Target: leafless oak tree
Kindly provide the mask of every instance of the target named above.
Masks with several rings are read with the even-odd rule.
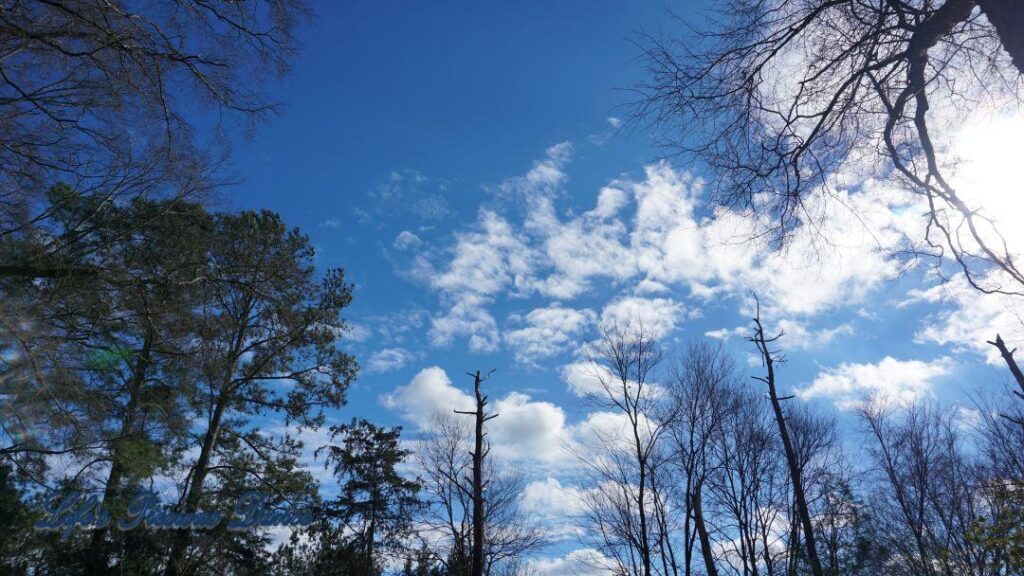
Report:
[[[592,473],[599,487],[587,495],[585,519],[596,535],[595,544],[616,562],[624,573],[648,576],[655,573],[661,547],[656,486],[652,484],[652,473],[658,461],[655,453],[671,415],[658,412],[658,400],[662,392],[655,383],[656,371],[662,359],[662,351],[642,323],[628,326],[603,326],[598,341],[589,347],[588,358],[595,384],[594,389],[584,391],[590,404],[613,415],[621,429],[599,431],[595,446],[583,446],[578,457]]]
[[[817,223],[820,215],[807,198],[826,197],[835,191],[835,178],[845,169],[886,166],[875,175],[896,177],[925,200],[929,222],[919,252],[955,260],[974,287],[987,292],[1024,293],[1024,276],[995,226],[951,184],[947,142],[934,141],[936,109],[963,111],[983,106],[1020,107],[1024,61],[1024,12],[1014,0],[723,0],[713,3],[717,16],[701,22],[688,22],[684,40],[647,39],[648,82],[640,88],[638,116],[661,128],[672,151],[707,164],[716,185],[716,201],[765,214],[771,236],[783,242],[798,226]],[[1004,274],[1001,281],[989,280],[982,272],[995,266]]]
[[[919,403],[900,411],[891,406],[875,403],[862,407],[860,414],[874,442],[870,451],[878,472],[878,480],[870,502],[876,537],[897,556],[910,574],[925,576],[956,574],[986,576],[1006,573],[1001,547],[972,540],[968,535],[979,520],[993,511],[1000,479],[991,477],[969,457],[961,430],[948,410],[927,403]]]

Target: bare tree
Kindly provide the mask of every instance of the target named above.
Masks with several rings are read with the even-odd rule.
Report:
[[[707,476],[702,487],[701,510],[710,536],[714,540],[716,572],[746,576],[764,573],[771,575],[782,573],[787,549],[785,527],[790,523],[789,504],[792,498],[782,451],[770,409],[761,396],[748,387],[723,387],[721,392],[720,433],[713,436],[709,455]]]
[[[421,442],[416,454],[425,483],[424,488],[430,498],[428,513],[423,520],[428,529],[423,536],[427,548],[433,551],[438,561],[445,565],[449,572],[462,575],[468,570],[472,532],[471,514],[472,500],[472,490],[466,487],[465,477],[471,472],[472,462],[468,455],[470,451],[469,440],[472,434],[470,424],[446,413],[437,413],[432,417],[428,434]]]
[[[788,398],[780,398],[777,392],[774,366],[777,362],[784,361],[778,351],[772,350],[771,346],[784,334],[780,333],[773,337],[766,337],[760,317],[759,301],[754,321],[754,333],[749,339],[757,347],[766,371],[765,377],[753,377],[766,384],[778,431],[783,445],[785,458],[789,469],[797,517],[802,526],[807,558],[814,576],[823,576],[824,572],[818,554],[813,524],[804,488],[804,480],[799,459],[788,429],[787,420],[781,406],[781,401]]]
[[[481,383],[492,374],[493,370],[483,377],[479,371],[468,375],[474,378],[474,384],[475,412],[454,410],[456,414],[470,415],[474,417],[474,447],[471,453],[472,461],[472,511],[473,541],[471,563],[471,576],[483,576],[485,562],[484,553],[486,537],[485,532],[485,501],[484,492],[487,487],[487,483],[484,479],[484,463],[490,451],[490,445],[485,440],[484,424],[488,421],[495,418],[499,415],[486,413],[487,397],[481,393]]]
[[[426,547],[446,569],[446,573],[456,576],[465,576],[470,573],[474,540],[473,510],[474,500],[471,452],[475,443],[474,426],[450,413],[438,413],[432,418],[427,435],[422,439],[416,453],[428,505],[422,520],[425,529],[419,534]],[[542,547],[545,543],[542,533],[532,526],[520,508],[520,498],[525,484],[521,474],[485,462],[482,483],[487,488],[484,494],[484,559],[483,574],[503,573],[509,565],[520,561],[530,552]]]
[[[716,573],[708,528],[703,514],[702,493],[708,479],[710,454],[714,444],[724,431],[722,427],[733,399],[738,373],[733,361],[721,348],[714,348],[705,342],[690,343],[676,367],[674,377],[669,381],[668,400],[672,406],[669,411],[676,416],[671,420],[670,431],[672,462],[681,482],[681,504],[683,512],[682,544],[682,569],[686,576],[692,574],[694,549],[699,545],[705,571],[712,576]]]
[[[663,392],[654,382],[656,371],[662,359],[662,352],[642,323],[627,327],[604,326],[598,341],[589,347],[588,358],[596,384],[593,390],[584,390],[586,398],[593,406],[611,413],[621,422],[621,429],[598,432],[597,446],[585,446],[577,456],[592,473],[600,486],[585,498],[588,510],[584,518],[594,528],[598,546],[618,562],[621,568],[631,574],[651,575],[663,544],[659,541],[664,535],[657,530],[658,500],[652,480],[652,469],[659,463],[655,453],[672,415],[658,410],[659,398]]]
[[[1024,17],[1013,0],[725,0],[714,3],[719,17],[688,26],[688,39],[675,41],[651,38],[647,51],[650,81],[641,88],[638,116],[665,130],[670,150],[708,165],[717,184],[716,201],[764,213],[774,238],[783,241],[802,223],[815,223],[821,214],[808,197],[823,199],[835,192],[835,177],[844,170],[884,166],[875,176],[894,176],[923,198],[929,216],[922,251],[938,257],[951,256],[974,287],[987,292],[1024,293],[1024,275],[992,221],[950,184],[951,159],[946,157],[949,142],[935,142],[934,107],[961,111],[986,106],[1020,107],[1024,62],[1021,28]],[[1009,282],[987,281],[981,274],[995,265]]]
[[[870,452],[880,475],[870,502],[877,534],[883,545],[895,551],[899,562],[912,574],[923,576],[954,574],[981,576],[1001,574],[1003,566],[996,549],[986,544],[972,541],[968,536],[973,525],[992,508],[990,483],[968,456],[963,445],[962,433],[949,411],[930,404],[916,404],[898,412],[893,407],[874,403],[861,407],[860,414],[875,443]]]
[[[862,518],[864,511],[857,492],[859,477],[848,463],[839,443],[836,423],[831,417],[818,415],[806,403],[789,410],[787,419],[811,516],[813,521],[823,568],[826,574],[843,574],[870,573],[870,569],[878,566],[879,551],[865,540]],[[796,501],[791,497],[790,530],[787,553],[789,574],[796,573],[803,558],[800,523],[793,520],[796,516]]]

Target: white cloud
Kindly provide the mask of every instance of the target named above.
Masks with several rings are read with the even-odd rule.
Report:
[[[384,373],[402,368],[416,359],[416,355],[409,351],[403,348],[386,348],[374,352],[367,361],[366,370],[371,373]]]
[[[453,251],[454,256],[444,271],[429,278],[432,286],[441,292],[448,305],[447,311],[433,318],[430,334],[434,345],[449,345],[455,337],[468,336],[470,347],[475,352],[493,352],[499,344],[497,325],[487,308],[495,295],[510,289],[522,289],[531,268],[529,249],[510,224],[495,212],[485,210],[481,212],[477,229],[457,234],[457,241]]]
[[[489,423],[489,432],[495,457],[513,460],[534,460],[546,463],[564,461],[566,457],[565,448],[569,439],[565,424],[565,414],[561,408],[549,402],[532,401],[529,395],[513,392],[507,396],[494,402],[492,411],[500,415]]]
[[[612,128],[617,129],[623,125],[623,121],[619,118],[613,116],[606,119],[607,122]]]
[[[580,513],[583,509],[580,489],[570,486],[563,486],[559,480],[550,476],[542,480],[533,481],[526,485],[523,491],[521,502],[524,511],[537,516],[552,517],[571,517]]]
[[[594,548],[580,548],[569,552],[561,557],[542,559],[530,559],[529,566],[540,576],[612,576],[618,572],[616,563]]]
[[[922,302],[941,305],[943,309],[928,316],[914,337],[918,341],[952,346],[955,352],[969,350],[984,356],[991,365],[1002,365],[1003,361],[995,348],[986,342],[996,339],[997,334],[1001,335],[1011,349],[1024,342],[1024,301],[1018,297],[996,294],[983,294],[972,287],[959,275],[952,280],[924,290],[914,290],[910,292],[911,300],[907,303]]]
[[[853,335],[853,327],[849,324],[842,324],[833,328],[814,329],[808,328],[807,323],[793,319],[785,318],[774,322],[773,329],[784,333],[782,341],[787,348],[794,349],[812,349],[821,347],[831,342],[839,335]]]
[[[501,198],[516,199],[522,214],[483,209],[472,227],[456,233],[455,244],[439,267],[421,266],[431,287],[440,293],[444,311],[435,318],[431,334],[435,344],[444,345],[464,336],[475,351],[495,351],[500,343],[498,329],[489,309],[500,298],[544,297],[566,303],[591,291],[598,281],[619,291],[619,296],[602,315],[621,320],[623,315],[647,315],[662,336],[673,330],[684,318],[685,308],[664,295],[681,286],[696,298],[744,297],[750,289],[758,290],[768,320],[783,318],[793,323],[794,337],[808,344],[846,332],[802,331],[807,318],[839,307],[862,305],[873,290],[899,272],[900,260],[891,255],[919,220],[917,213],[902,209],[905,196],[869,181],[854,195],[835,190],[827,199],[811,196],[804,207],[811,222],[793,233],[784,251],[752,239],[770,224],[749,213],[721,208],[707,211],[702,199],[704,182],[663,162],[645,167],[641,180],[616,179],[599,191],[592,209],[581,213],[560,212],[556,204],[567,178],[564,170],[572,149],[566,142],[553,146],[525,175],[510,179],[496,187]],[[827,229],[828,243],[817,233]]]
[[[499,343],[499,334],[497,324],[486,307],[489,300],[476,294],[465,294],[444,313],[433,318],[429,334],[433,345],[445,346],[451,343],[456,337],[465,336],[469,338],[468,344],[471,351],[479,353],[495,352]]]
[[[608,278],[618,281],[626,280],[636,275],[636,259],[626,242],[627,228],[623,222],[612,217],[615,200],[606,200],[616,195],[607,188],[603,192],[606,199],[604,206],[599,205],[595,210],[565,222],[559,220],[550,204],[536,207],[528,216],[526,224],[534,233],[538,254],[545,267],[531,285],[536,291],[551,298],[568,299],[577,297],[590,289],[591,280],[595,278]]]
[[[470,395],[454,387],[446,372],[440,367],[435,366],[421,370],[407,385],[399,387],[381,397],[382,404],[387,408],[401,412],[404,417],[414,422],[423,429],[427,428],[435,414],[457,409],[462,410],[471,410],[475,403]]]
[[[550,147],[546,150],[543,158],[535,162],[526,175],[510,178],[497,185],[494,190],[498,195],[507,198],[517,198],[532,201],[539,196],[549,196],[555,193],[568,179],[564,169],[571,159],[573,148],[570,142],[561,142]]]
[[[415,233],[407,230],[402,230],[396,237],[393,243],[394,248],[400,251],[404,251],[416,248],[421,245],[422,241]]]
[[[743,337],[750,334],[750,328],[740,326],[732,329],[723,328],[704,332],[704,336],[723,341],[727,341],[731,338],[737,336]]]
[[[588,414],[584,420],[571,427],[573,452],[578,456],[597,457],[610,451],[629,453],[635,449],[631,422],[625,413],[619,411],[599,410]],[[649,438],[657,428],[660,423],[642,414],[638,423],[638,432],[642,439]]]
[[[1019,260],[1024,253],[1024,229],[1015,222],[1024,207],[1024,187],[1019,174],[1020,156],[1020,136],[1024,131],[1024,113],[1016,102],[1012,100],[1006,109],[994,111],[985,107],[978,107],[965,116],[962,111],[951,111],[953,117],[944,127],[946,132],[937,141],[951,142],[948,155],[955,169],[948,172],[952,185],[956,188],[959,198],[979,216],[974,219],[974,225],[987,244],[1001,248],[1005,242],[1009,252]],[[958,240],[975,254],[980,253],[965,226],[958,226],[953,228]],[[959,221],[952,218],[954,225]],[[1001,280],[992,276],[993,281]]]
[[[465,292],[484,295],[491,295],[502,291],[509,287],[522,289],[532,269],[529,248],[525,240],[505,218],[490,210],[481,210],[477,225],[470,231],[457,233],[452,259],[445,270],[433,279],[433,287],[446,293],[457,294]]]
[[[844,363],[835,368],[828,369],[820,373],[808,387],[798,390],[796,395],[805,400],[822,397],[831,399],[838,408],[845,409],[854,408],[867,399],[875,399],[900,405],[906,405],[918,399],[931,394],[934,380],[952,373],[953,361],[944,357],[928,362],[917,360],[898,360],[888,356],[874,364]]]
[[[601,314],[601,323],[610,326],[617,326],[622,329],[636,330],[642,327],[645,333],[655,339],[661,338],[673,331],[686,312],[685,306],[668,298],[625,297],[614,301],[605,306]]]
[[[613,380],[612,375],[605,369],[599,365],[591,362],[575,362],[562,367],[561,376],[573,393],[580,397],[604,393],[604,387],[602,382],[609,382]]]
[[[607,219],[616,216],[622,208],[628,204],[629,198],[625,192],[620,189],[612,187],[605,187],[599,192],[596,207],[587,214],[596,219]]]
[[[520,501],[523,510],[541,526],[547,538],[551,541],[577,540],[582,532],[577,522],[580,515],[584,510],[583,490],[571,485],[563,485],[557,478],[548,477],[528,483],[523,490]]]
[[[493,455],[500,459],[535,462],[544,465],[565,460],[564,447],[569,438],[564,411],[550,402],[534,401],[526,394],[513,392],[492,402],[489,409],[500,416],[488,422],[488,437],[491,442]],[[422,429],[428,429],[435,414],[457,410],[473,410],[475,403],[471,395],[456,387],[442,368],[436,366],[421,370],[407,385],[399,387],[381,397],[382,404],[388,408],[400,412],[403,417],[414,422]]]
[[[564,308],[556,303],[548,307],[533,309],[525,317],[516,315],[510,318],[511,323],[522,326],[506,333],[504,339],[513,351],[517,361],[526,364],[532,364],[538,359],[548,358],[562,352],[571,347],[574,340],[580,333],[595,322],[596,314],[589,309],[579,310]]]

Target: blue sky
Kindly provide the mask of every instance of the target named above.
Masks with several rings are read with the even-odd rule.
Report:
[[[493,436],[500,456],[529,472],[537,510],[572,494],[575,479],[549,450],[584,433],[596,420],[571,387],[580,344],[592,338],[601,321],[639,319],[656,324],[669,354],[691,338],[720,339],[745,367],[752,350],[738,329],[748,326],[751,287],[761,293],[769,323],[789,332],[781,343],[789,358],[780,375],[783,387],[839,416],[849,439],[857,438],[849,407],[873,392],[902,400],[932,397],[967,408],[971,392],[1001,390],[1007,381],[981,337],[1020,336],[1014,307],[1001,299],[978,297],[956,279],[942,284],[927,265],[911,265],[891,253],[922,224],[912,202],[879,182],[861,182],[848,200],[868,214],[864,227],[833,205],[825,209],[840,232],[833,246],[803,237],[784,254],[739,241],[753,221],[741,214],[713,213],[703,201],[699,174],[658,160],[660,154],[648,133],[620,131],[632,86],[643,79],[637,32],[657,32],[666,21],[666,5],[659,2],[406,3],[356,1],[320,3],[318,19],[303,32],[305,51],[276,93],[288,104],[283,113],[234,145],[233,170],[243,181],[224,195],[229,207],[274,209],[312,236],[321,266],[342,266],[356,286],[349,346],[365,367],[340,418],[362,417],[416,431],[427,408],[457,402],[470,383],[465,371],[497,369],[487,388],[504,413]],[[551,574],[574,543],[567,540],[548,552]],[[700,4],[674,4],[684,16],[699,11]]]

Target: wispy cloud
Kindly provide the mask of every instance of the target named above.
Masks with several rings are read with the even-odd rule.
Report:
[[[403,348],[386,348],[373,352],[366,363],[366,371],[370,373],[382,373],[389,372],[400,369],[413,362],[418,358],[415,354]]]

